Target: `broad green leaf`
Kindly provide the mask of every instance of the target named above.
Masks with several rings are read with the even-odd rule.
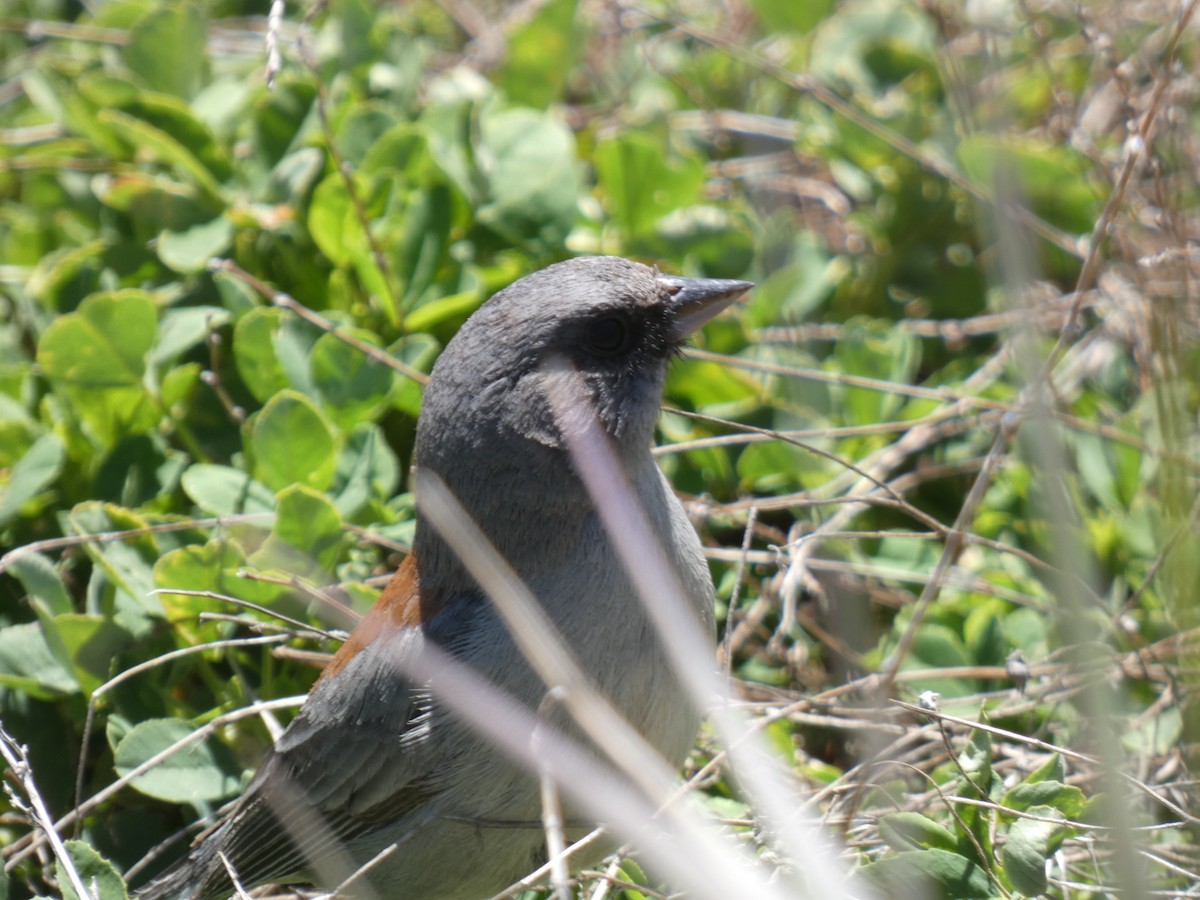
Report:
[[[559,99],[581,48],[581,28],[576,17],[577,0],[551,0],[539,8],[530,19],[508,36],[504,61],[499,73],[499,84],[511,102],[541,109]]]
[[[487,151],[487,165],[480,164],[488,181],[488,200],[478,212],[478,221],[506,240],[518,243],[532,242],[553,250],[560,249],[575,221],[579,183],[573,133],[563,123],[549,115],[519,108],[486,113],[481,120],[481,136]]]
[[[363,253],[366,247],[366,243],[353,201],[347,190],[343,176],[335,171],[326,177],[315,189],[309,211],[308,226],[314,241],[323,254],[336,266],[343,267],[351,265],[355,257]],[[357,186],[361,189],[365,182]]]
[[[741,408],[749,404],[757,407],[760,401],[761,391],[755,382],[734,368],[703,360],[684,359],[674,366],[669,374],[666,390],[670,396],[684,400],[691,406],[708,414],[720,416],[734,415]]]
[[[186,2],[175,2],[153,8],[131,28],[123,52],[126,63],[152,88],[190,99],[199,91],[208,75],[207,40],[207,22],[198,9]]]
[[[429,296],[441,296],[435,289],[435,279],[449,252],[453,222],[454,198],[446,184],[436,183],[428,188],[417,192],[403,212],[404,228],[394,256],[397,274],[406,281],[401,307],[406,310],[411,309]]]
[[[373,420],[387,404],[389,394],[395,379],[393,370],[332,334],[324,334],[314,345],[310,358],[310,371],[327,415],[343,432],[349,432],[357,423]],[[347,332],[367,344],[374,344],[370,332],[356,330]]]
[[[1028,782],[1017,785],[1005,794],[1001,802],[1006,807],[1021,811],[1037,806],[1053,807],[1068,818],[1074,819],[1083,813],[1089,800],[1082,790],[1077,787],[1052,780],[1042,780],[1030,783]]]
[[[120,539],[85,543],[86,552],[116,591],[117,623],[140,637],[151,625],[148,618],[161,616],[161,607],[152,594],[153,586],[152,568],[159,555],[158,546],[149,530],[149,523],[137,513],[113,504],[85,501],[72,508],[69,517],[72,529],[78,534],[100,534],[106,532],[135,532]]]
[[[1017,819],[1009,830],[1006,842],[1001,850],[1003,870],[1017,891],[1028,897],[1040,896],[1047,888],[1045,864],[1053,849],[1067,832],[1065,827],[1055,822],[1041,821],[1022,817]],[[1034,806],[1027,811],[1040,817],[1061,820],[1061,814],[1057,809],[1047,806]]]
[[[972,796],[976,787],[983,792],[985,797],[990,788],[993,772],[991,765],[992,757],[992,744],[990,732],[982,729],[974,729],[966,746],[957,758],[958,767],[971,782],[960,789]]]
[[[256,478],[277,492],[296,483],[323,490],[331,484],[336,464],[337,443],[331,427],[312,401],[296,391],[286,390],[273,397],[255,419],[252,428],[252,444],[254,452]]]
[[[204,192],[214,212],[219,211],[224,204],[220,183],[204,163],[184,144],[168,133],[141,119],[119,110],[110,109],[101,111],[97,117],[99,122],[109,128],[129,144],[138,148],[140,154],[152,154],[161,163],[169,166],[176,174]]]
[[[253,396],[260,402],[265,402],[273,396],[288,387],[288,378],[279,360],[275,346],[275,339],[283,317],[283,311],[275,307],[264,308],[259,306],[240,318],[235,326],[233,344],[234,358],[239,375]]]
[[[442,348],[441,344],[430,335],[417,333],[405,335],[387,348],[392,356],[420,372],[429,373]],[[399,377],[392,395],[392,402],[395,407],[415,420],[419,413],[423,389],[422,385],[407,377]]]
[[[923,848],[939,848],[949,851],[956,850],[957,841],[953,833],[940,824],[917,812],[897,812],[883,817],[879,823],[880,836],[889,846],[898,851],[913,850]]]
[[[88,844],[78,840],[68,840],[64,845],[73,867],[90,895],[88,900],[128,900],[128,894],[123,880],[113,865]],[[61,861],[56,859],[55,866],[57,882],[62,892],[62,900],[80,900],[66,875]]]
[[[913,653],[921,661],[935,667],[954,667],[971,666],[973,662],[960,636],[954,629],[935,623],[927,623],[920,626],[913,647]]]
[[[229,322],[230,316],[226,310],[213,306],[188,306],[164,311],[159,327],[159,337],[149,356],[152,363],[170,362],[184,352],[205,341],[210,333],[224,326]]]
[[[827,16],[835,6],[834,0],[803,0],[799,3],[794,0],[751,0],[750,5],[761,22],[765,32],[773,36],[778,36],[793,33],[797,35],[806,34]]]
[[[955,148],[966,175],[993,190],[999,177],[1016,178],[1018,187],[1037,213],[1052,223],[1073,233],[1089,233],[1103,203],[1104,192],[1093,181],[1094,167],[1084,154],[1067,143],[1057,142],[1049,143],[1041,139],[979,131],[964,137]]]
[[[47,433],[38,438],[8,473],[8,482],[0,491],[0,527],[19,515],[21,507],[55,482],[61,471],[64,459],[64,449],[58,438],[53,433]]]
[[[73,604],[62,577],[52,562],[43,554],[36,552],[28,552],[10,560],[7,564],[7,572],[16,578],[31,597],[38,598],[55,614],[72,612]]]
[[[1125,749],[1138,754],[1150,753],[1164,755],[1171,752],[1171,748],[1177,745],[1183,731],[1183,718],[1180,706],[1172,705],[1166,707],[1156,715],[1139,718],[1135,727],[1121,733],[1121,744]]]
[[[188,468],[180,479],[184,490],[194,503],[210,515],[223,516],[246,513],[251,514],[271,513],[274,509],[275,496],[270,489],[241,470],[230,467],[210,464],[197,464]]]
[[[74,676],[62,663],[51,649],[40,623],[24,623],[0,628],[0,686],[19,691],[39,700],[52,700],[62,695],[79,692],[79,685]]]
[[[163,231],[155,245],[159,258],[172,270],[181,274],[194,274],[204,271],[211,260],[225,252],[231,245],[235,231],[232,221],[222,214],[207,222],[193,226],[183,231]]]
[[[1062,755],[1056,752],[1051,754],[1047,760],[1025,779],[1024,783],[1031,784],[1043,781],[1060,782],[1066,782],[1066,772]]]
[[[78,311],[56,319],[44,333],[38,347],[38,362],[47,377],[67,384],[96,389],[123,387],[140,387],[145,370],[145,359],[156,338],[157,317],[153,299],[145,291],[127,290],[92,295],[80,305]]]
[[[223,631],[219,623],[199,621],[201,612],[229,612],[229,603],[217,598],[173,593],[172,590],[202,591],[239,598],[263,605],[269,604],[288,591],[285,587],[238,577],[238,572],[245,566],[246,558],[237,542],[230,539],[215,539],[205,544],[180,547],[163,555],[154,566],[155,585],[162,591],[157,596],[162,605],[165,616],[175,629],[181,643],[192,645],[217,639]]]
[[[71,613],[54,617],[54,624],[74,669],[74,673],[84,692],[88,695],[117,672],[115,659],[116,655],[132,643],[132,635],[113,621],[101,616]]]
[[[846,324],[835,346],[835,357],[841,372],[891,383],[912,383],[920,360],[920,345],[914,337],[881,321],[856,319]],[[885,390],[847,386],[841,390],[843,407],[850,423],[871,424],[894,417],[904,400],[900,395]]]
[[[351,169],[358,170],[366,155],[378,140],[400,123],[397,117],[396,110],[386,104],[370,101],[355,104],[338,129],[337,138],[339,151],[344,161]]]
[[[107,109],[115,106],[168,135],[194,155],[219,182],[227,181],[233,173],[228,145],[219,141],[212,128],[200,118],[195,105],[171,94],[155,91],[136,90],[125,102],[97,102],[98,109]],[[224,100],[230,101],[226,90]],[[232,122],[226,127],[233,128]]]
[[[669,212],[699,202],[706,175],[704,160],[697,156],[680,156],[672,153],[658,140],[643,132],[630,132],[601,140],[596,147],[595,162],[598,184],[606,196],[609,209],[616,224],[630,237],[638,237],[652,234],[658,221]]]
[[[1000,895],[983,868],[970,859],[940,848],[906,851],[863,866],[859,872],[889,897],[902,898],[927,898],[942,897],[957,900],[983,900]]]
[[[44,255],[27,279],[26,288],[29,295],[36,298],[42,307],[48,310],[59,311],[73,308],[79,299],[99,289],[98,276],[103,267],[103,255],[110,245],[106,239],[97,238],[80,246],[54,250]]]
[[[240,787],[239,769],[228,750],[214,740],[202,740],[192,743],[130,781],[131,785],[141,793],[167,802],[186,803],[215,802],[234,794]],[[122,778],[155,756],[193,733],[195,729],[189,722],[177,719],[152,719],[138,724],[121,740],[114,753],[114,768]]]
[[[404,319],[404,330],[411,332],[421,332],[430,331],[446,321],[456,319],[463,321],[480,305],[481,299],[477,291],[472,290],[443,297],[422,304]],[[421,337],[432,340],[428,335],[418,335],[414,334],[409,337]]]
[[[118,176],[99,176],[93,180],[93,190],[101,202],[110,208],[133,217],[141,228],[151,235],[166,230],[185,230],[210,219],[212,215],[211,209],[197,197],[195,190],[163,173],[126,172]]]
[[[772,493],[803,485],[808,482],[823,483],[827,480],[831,466],[823,458],[794,445],[777,441],[749,444],[738,456],[736,468],[739,481],[749,490],[755,493]]]
[[[224,271],[215,271],[212,276],[213,282],[216,287],[224,308],[239,322],[241,317],[259,308],[259,297],[252,287],[240,278]]]
[[[322,583],[330,583],[346,541],[346,535],[341,517],[334,505],[326,496],[303,485],[292,485],[278,494],[276,520],[271,534],[261,550],[252,556],[252,562],[261,569],[277,569]]]
[[[388,500],[397,489],[400,473],[400,464],[387,442],[382,430],[375,423],[364,422],[351,432],[339,456],[335,482],[337,491],[334,504],[341,516],[349,518],[372,499]]]

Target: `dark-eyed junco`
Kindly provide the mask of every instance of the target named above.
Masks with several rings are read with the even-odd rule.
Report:
[[[682,763],[698,726],[698,714],[665,659],[659,641],[567,452],[546,396],[547,360],[561,358],[577,369],[614,452],[659,536],[700,621],[712,632],[714,591],[698,538],[650,452],[668,362],[685,338],[750,287],[745,281],[677,278],[620,258],[594,257],[561,262],[520,280],[492,297],[470,318],[440,356],[427,387],[417,430],[414,464],[438,474],[533,593],[599,690],[669,762]],[[145,899],[227,897],[232,891],[231,870],[244,888],[266,882],[309,881],[332,889],[364,864],[384,854],[353,882],[352,896],[464,900],[488,897],[545,861],[538,784],[442,707],[427,685],[410,683],[398,675],[394,660],[420,642],[433,642],[534,710],[548,691],[516,647],[491,604],[443,540],[418,518],[413,549],[369,613],[325,669],[303,706],[262,765],[233,812],[179,863],[139,893]]]

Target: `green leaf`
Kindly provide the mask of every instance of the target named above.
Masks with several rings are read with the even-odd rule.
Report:
[[[762,24],[764,31],[774,37],[792,33],[799,35],[806,34],[825,18],[834,7],[834,0],[755,0],[751,0],[750,5]]]
[[[226,325],[230,318],[228,311],[216,306],[189,306],[164,311],[159,328],[159,337],[149,356],[151,363],[168,363],[193,347],[205,341],[210,333]]]
[[[1020,811],[1028,810],[1036,806],[1053,807],[1068,818],[1074,819],[1082,814],[1089,800],[1082,790],[1074,786],[1051,780],[1043,780],[1035,782],[1019,784],[1006,793],[1001,801],[1003,806]]]
[[[75,671],[75,675],[84,692],[88,695],[115,674],[116,656],[132,642],[133,638],[128,631],[106,617],[71,613],[54,617],[54,624]]]
[[[438,183],[416,193],[403,213],[404,229],[395,254],[397,273],[407,279],[401,308],[410,309],[427,297],[441,295],[436,289],[435,279],[449,252],[453,224],[454,198],[448,186]]]
[[[171,755],[130,782],[135,789],[146,795],[169,802],[194,803],[219,801],[237,792],[240,786],[238,768],[227,749],[213,740],[200,740]],[[138,724],[120,741],[114,753],[114,769],[123,777],[167,748],[190,735],[195,729],[189,722],[177,719],[152,719]]]
[[[964,137],[955,148],[965,173],[978,183],[993,189],[999,178],[1016,178],[1018,188],[1029,201],[1036,212],[1052,223],[1074,233],[1088,233],[1103,203],[1104,192],[1092,183],[1094,168],[1085,155],[1068,144],[1023,136],[1001,135],[979,131]]]
[[[1015,889],[1023,895],[1031,897],[1040,895],[1048,888],[1044,865],[1068,829],[1057,823],[1024,818],[1019,818],[1008,831],[1007,840],[1001,850],[1001,858],[1005,872]],[[1061,813],[1052,807],[1036,806],[1027,810],[1030,814],[1052,819],[1062,819]]]
[[[112,863],[98,854],[91,846],[81,841],[70,840],[63,843],[76,872],[90,895],[89,900],[128,900],[128,894],[123,880]],[[62,900],[80,900],[66,875],[61,861],[55,860],[55,866],[57,881],[62,894]]]
[[[324,334],[314,345],[310,358],[310,369],[313,381],[323,402],[326,414],[344,432],[349,432],[357,423],[373,420],[386,405],[395,377],[394,371],[332,334]],[[372,334],[361,330],[349,330],[348,333],[368,344],[374,343]]]
[[[342,519],[332,502],[322,494],[300,484],[284,489],[278,496],[276,522],[271,534],[261,550],[252,556],[251,561],[261,569],[277,569],[322,583],[330,583],[346,542]]]
[[[835,346],[835,357],[842,372],[892,383],[912,384],[920,361],[920,346],[915,338],[885,322],[865,319],[854,319],[846,324]],[[870,388],[846,387],[841,390],[848,421],[859,424],[873,424],[894,417],[904,401],[902,395]]]
[[[208,24],[200,12],[189,3],[170,3],[154,8],[130,29],[123,53],[127,65],[151,87],[189,100],[196,95],[208,77],[207,38]]]
[[[899,812],[884,816],[879,822],[880,837],[895,850],[902,851],[924,848],[939,848],[949,851],[956,850],[957,842],[953,833],[938,823],[916,812]]]
[[[338,486],[334,504],[341,516],[349,518],[372,499],[388,500],[394,493],[399,483],[400,464],[387,442],[382,430],[374,423],[367,422],[360,425],[351,432],[339,457],[334,484]]]
[[[539,8],[533,17],[508,36],[504,63],[499,72],[499,84],[513,103],[542,109],[560,97],[580,51],[581,31],[576,16],[577,0],[551,0]]]
[[[216,639],[221,635],[220,623],[199,621],[202,612],[227,612],[229,607],[226,601],[211,597],[172,593],[171,590],[203,591],[235,597],[264,605],[270,604],[288,591],[286,587],[238,577],[238,573],[245,565],[246,559],[239,544],[234,539],[211,540],[203,545],[190,545],[172,550],[159,559],[154,568],[155,585],[162,590],[157,594],[167,618],[175,628],[181,643],[192,645]]]
[[[551,116],[526,109],[510,109],[483,115],[481,133],[486,152],[487,166],[481,165],[488,182],[488,200],[478,211],[477,220],[506,240],[516,243],[534,242],[555,251],[562,246],[576,219],[578,180],[574,135],[564,124]]]
[[[991,733],[982,729],[974,729],[971,734],[967,745],[957,758],[957,765],[964,774],[977,787],[984,792],[984,799],[991,784],[993,772],[991,765],[992,755]],[[975,788],[968,784],[960,788],[970,796],[975,796]]]
[[[472,290],[442,297],[422,304],[406,317],[403,322],[405,330],[411,332],[424,332],[432,330],[446,321],[455,319],[464,320],[480,305],[481,300],[478,291]],[[407,337],[416,338],[420,337],[428,341],[434,340],[428,335],[411,334]]]
[[[278,491],[294,484],[301,484],[324,490],[330,486],[335,469],[337,449],[334,433],[325,418],[311,400],[296,391],[286,390],[273,397],[253,421],[252,434],[256,477],[272,489]]]
[[[859,872],[889,897],[904,898],[916,897],[929,898],[943,897],[958,900],[972,900],[996,897],[999,893],[982,867],[966,857],[938,848],[928,850],[906,851],[863,866]]]
[[[47,377],[68,384],[95,389],[141,386],[147,355],[156,338],[157,316],[153,299],[144,291],[127,290],[96,294],[83,301],[77,312],[65,315],[51,323],[39,342],[37,361]]]
[[[0,494],[0,527],[19,515],[22,506],[56,481],[61,471],[65,455],[63,446],[57,437],[50,432],[39,437],[11,469],[7,483]]]
[[[241,470],[226,466],[207,464],[197,464],[188,468],[183,474],[181,482],[185,492],[196,505],[211,515],[224,516],[245,513],[270,513],[274,511],[275,496],[270,489]]]
[[[260,307],[252,310],[238,320],[234,330],[233,349],[235,362],[239,375],[253,396],[260,402],[265,402],[273,396],[288,387],[289,381],[277,354],[274,340],[282,322],[283,311],[275,307],[265,308]]]
[[[614,221],[628,236],[636,238],[653,234],[656,225],[661,218],[674,210],[698,203],[706,176],[704,160],[698,157],[673,155],[661,142],[644,133],[631,132],[602,140],[596,145],[595,162],[598,185],[604,192]]]
[[[60,661],[49,645],[40,623],[24,623],[0,628],[0,687],[11,688],[40,700],[52,700],[62,695],[79,692],[79,685],[74,676]]]
[[[221,215],[207,222],[193,226],[183,231],[164,231],[156,243],[156,250],[160,259],[172,270],[181,274],[195,274],[205,270],[210,260],[222,254],[231,246],[234,234],[234,224],[226,216]]]
[[[147,521],[135,512],[113,504],[85,501],[72,508],[69,518],[72,529],[78,534],[97,534],[116,531],[143,532],[120,539],[101,542],[88,542],[84,545],[89,556],[115,590],[116,622],[140,637],[152,626],[148,618],[161,616],[161,606],[151,593],[153,589],[152,566],[160,553]]]
[[[1043,781],[1065,782],[1066,772],[1062,755],[1056,752],[1051,754],[1047,760],[1025,779],[1025,784],[1032,784]]]
[[[428,373],[431,369],[441,349],[441,345],[435,338],[425,334],[409,334],[399,339],[388,348],[390,355],[418,371]],[[423,390],[422,385],[407,377],[402,377],[398,381],[392,395],[392,401],[395,408],[407,414],[415,420],[419,413]]]
[[[167,132],[141,119],[118,110],[108,109],[100,112],[97,116],[98,121],[109,128],[143,155],[151,155],[163,164],[170,166],[175,173],[203,192],[214,213],[224,206],[220,183],[206,165],[192,151],[189,147]]]
[[[1136,727],[1125,730],[1121,735],[1121,744],[1128,751],[1139,754],[1149,753],[1164,755],[1170,752],[1172,747],[1177,746],[1183,730],[1183,718],[1181,708],[1177,705],[1165,707],[1158,715],[1139,718]]]
[[[351,265],[356,257],[366,250],[366,240],[351,197],[342,174],[335,172],[326,177],[315,189],[309,210],[308,227],[314,241],[323,254],[336,266],[343,267]],[[365,179],[359,178],[363,183],[356,185],[360,191],[365,187]]]
[[[45,555],[35,552],[28,552],[11,560],[7,565],[7,571],[17,579],[30,596],[39,599],[55,614],[72,612],[73,604],[62,577],[54,565]]]

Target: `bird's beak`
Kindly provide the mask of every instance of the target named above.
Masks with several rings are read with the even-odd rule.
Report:
[[[701,279],[664,275],[658,275],[656,280],[670,295],[669,303],[674,313],[673,338],[682,342],[754,285],[750,282],[725,279]]]

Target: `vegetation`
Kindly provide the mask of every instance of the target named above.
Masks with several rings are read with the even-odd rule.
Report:
[[[314,627],[342,627],[368,606],[412,534],[414,507],[406,475],[423,380],[439,350],[477,304],[521,275],[567,256],[612,252],[683,274],[752,279],[759,287],[673,368],[659,456],[708,545],[721,601],[721,655],[738,701],[841,847],[841,863],[889,897],[1176,896],[1200,890],[1193,688],[1200,570],[1200,310],[1196,297],[1200,157],[1195,0],[945,2],[941,0],[596,0],[287,4],[278,19],[248,0],[10,0],[0,24],[0,705],[12,794],[0,802],[1,896],[76,895],[69,858],[93,896],[115,899],[164,863],[235,793],[316,675],[313,653],[337,646]],[[804,869],[732,773],[713,732],[705,731],[686,773],[709,812],[771,867]],[[579,878],[578,896],[648,897],[665,888],[630,857]],[[41,802],[68,842],[56,854],[35,825]]]

